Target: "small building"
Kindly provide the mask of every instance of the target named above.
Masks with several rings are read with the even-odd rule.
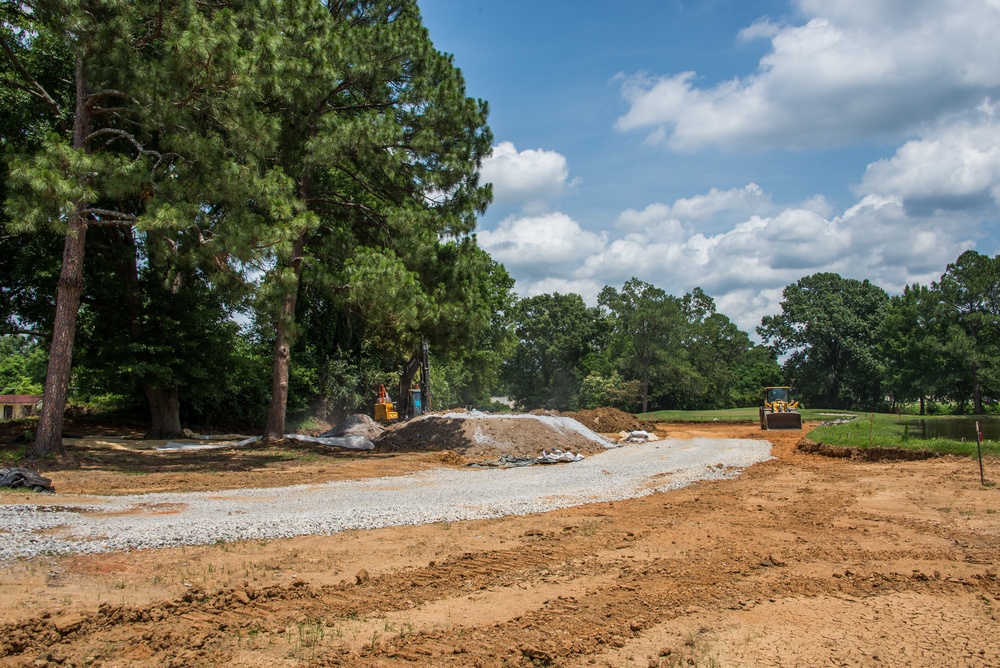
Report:
[[[2,411],[0,419],[6,420],[17,419],[30,416],[35,414],[36,410],[40,407],[42,396],[34,395],[0,395],[0,411]]]

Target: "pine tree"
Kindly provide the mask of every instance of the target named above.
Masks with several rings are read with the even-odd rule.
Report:
[[[4,79],[47,107],[52,130],[35,149],[12,159],[6,208],[10,226],[19,231],[55,228],[65,235],[42,412],[30,457],[63,453],[61,431],[81,297],[87,232],[93,226],[122,227],[156,238],[176,256],[177,235],[190,235],[203,242],[197,252],[206,262],[214,252],[218,265],[245,261],[262,242],[249,243],[248,236],[272,239],[270,228],[261,221],[281,221],[286,210],[285,183],[278,171],[263,169],[255,156],[271,135],[264,115],[254,111],[255,91],[251,67],[267,67],[274,62],[258,45],[272,36],[265,6],[236,1],[198,2],[185,0],[167,5],[101,0],[27,1],[4,2],[0,46],[6,59]],[[47,51],[69,54],[71,91],[52,90],[38,65]],[[239,229],[233,221],[258,221],[239,234],[206,234],[206,230]]]
[[[443,235],[461,236],[473,231],[476,216],[489,202],[490,190],[478,186],[478,166],[490,147],[485,104],[465,97],[463,79],[449,57],[433,49],[414,2],[377,1],[284,6],[288,55],[272,81],[271,99],[265,103],[281,122],[281,144],[275,160],[297,184],[295,233],[277,252],[264,297],[269,299],[275,331],[272,397],[265,433],[266,438],[280,438],[285,430],[291,347],[296,337],[295,314],[300,283],[307,266],[317,282],[351,293],[358,302],[382,301],[400,329],[414,326],[435,308],[433,297],[421,284],[418,259],[435,254]]]

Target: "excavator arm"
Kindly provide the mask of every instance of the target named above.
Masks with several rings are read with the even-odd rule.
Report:
[[[410,359],[404,368],[400,378],[399,390],[397,406],[400,419],[407,420],[417,415],[414,397],[411,391],[414,377],[419,369],[420,375],[420,413],[430,409],[431,401],[429,362],[429,347],[426,341],[422,341],[417,351]]]

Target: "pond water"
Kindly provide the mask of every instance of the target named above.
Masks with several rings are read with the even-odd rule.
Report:
[[[995,441],[1000,440],[1000,419],[978,417],[980,418],[951,418],[917,419],[903,420],[900,424],[909,424],[909,436],[913,438],[920,438],[924,439],[941,438],[961,441],[962,440],[975,442],[976,438],[976,421],[979,421],[984,440]]]

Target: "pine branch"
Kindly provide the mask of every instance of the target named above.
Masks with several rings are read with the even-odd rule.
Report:
[[[347,200],[340,200],[332,198],[310,198],[310,203],[332,205],[337,207],[351,209],[363,212],[370,218],[380,223],[383,222],[384,217],[376,210],[364,204]]]
[[[127,98],[129,96],[125,92],[113,89],[106,89],[89,94],[86,102],[86,106],[93,111],[99,107],[96,106],[99,101],[109,97]]]
[[[135,215],[122,212],[92,207],[87,207],[84,212],[91,215],[100,217],[90,221],[91,223],[99,225],[125,225],[133,223],[137,218]]]
[[[62,112],[58,104],[39,82],[32,76],[20,61],[16,54],[9,44],[5,36],[0,32],[0,47],[7,56],[16,70],[18,71],[30,87],[30,92],[38,97],[50,107],[55,115],[60,127],[64,132],[67,130],[62,117]]]
[[[5,75],[0,77],[0,84],[12,88],[26,92],[32,95],[37,95],[36,90],[31,86],[21,83],[19,79],[18,79]]]
[[[374,110],[383,111],[387,110],[393,107],[393,103],[371,103],[367,104],[360,104],[330,107],[329,111],[337,112],[360,111]]]
[[[152,153],[145,150],[141,143],[131,134],[125,131],[113,128],[106,128],[93,132],[84,139],[85,144],[96,138],[105,135],[111,135],[125,139],[135,147],[138,156]]]
[[[44,338],[45,333],[37,330],[31,330],[17,329],[10,332],[12,334],[28,336],[36,339],[40,338]]]
[[[329,101],[338,95],[349,86],[349,80],[345,79],[336,87],[329,91],[330,92],[318,102],[311,115],[313,120],[310,124],[310,130],[315,133],[316,127],[316,120],[322,116],[324,112],[323,111]]]
[[[146,156],[155,156],[157,159],[152,168],[154,172],[167,160],[180,157],[178,153],[170,152],[163,154],[157,151],[145,148],[131,133],[115,128],[104,128],[90,134],[86,139],[87,142],[100,136],[111,135],[125,140],[132,144],[136,151],[137,157]]]
[[[163,154],[153,151],[148,151],[147,154],[152,155],[156,155],[158,158],[156,162],[152,167],[152,171],[155,172],[166,160],[176,158],[181,158],[180,154],[174,152],[170,152]]]

